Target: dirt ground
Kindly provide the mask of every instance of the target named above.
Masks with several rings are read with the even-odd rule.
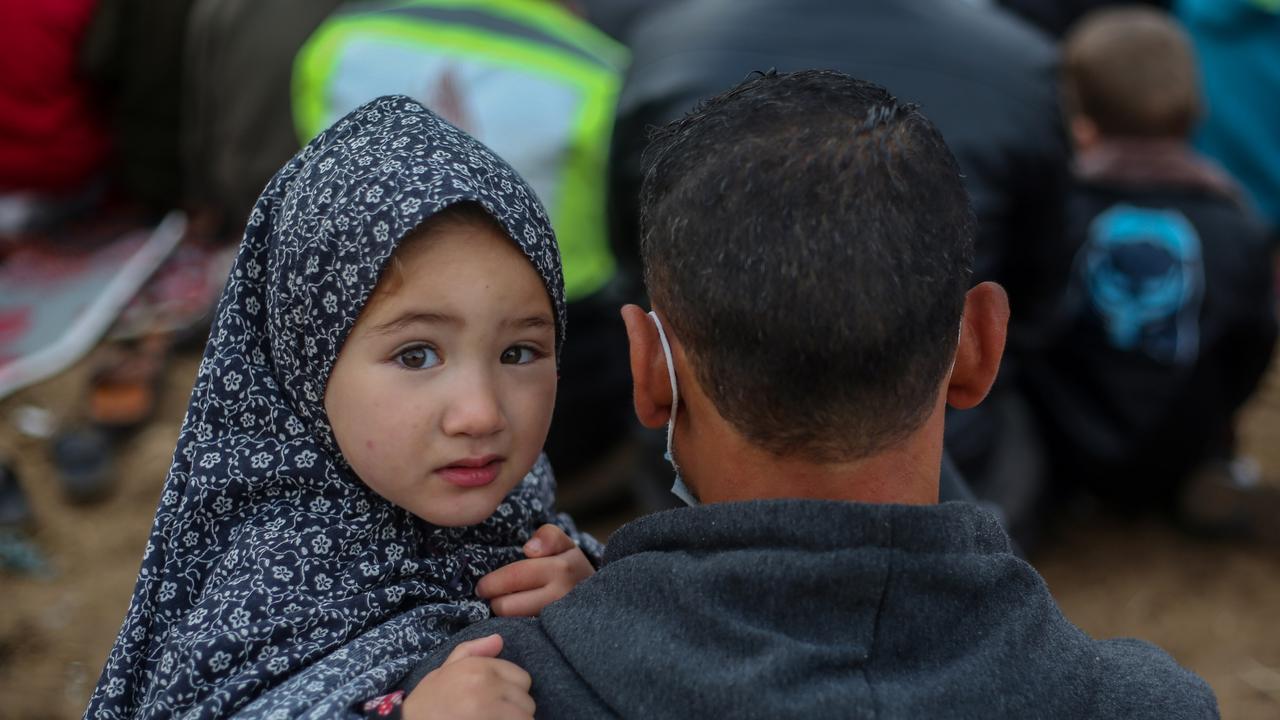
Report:
[[[47,455],[47,442],[22,435],[15,428],[14,411],[30,404],[51,410],[64,424],[75,422],[78,402],[87,381],[88,363],[0,402],[0,455],[13,461],[31,498],[37,520],[31,535],[48,564],[45,573],[24,575],[0,573],[0,718],[76,718],[81,715],[123,616],[199,359],[188,353],[171,358],[156,420],[122,444],[117,457],[118,485],[108,498],[94,505],[76,506],[65,502]],[[1136,636],[1159,644],[1213,685],[1227,720],[1278,718],[1280,709],[1280,550],[1192,540],[1155,521],[1125,522],[1096,514],[1080,521],[1035,561],[1068,617],[1097,637]],[[1280,370],[1273,369],[1267,389],[1249,409],[1244,427],[1245,448],[1259,459],[1268,477],[1280,480]]]

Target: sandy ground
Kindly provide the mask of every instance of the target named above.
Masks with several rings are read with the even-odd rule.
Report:
[[[1218,695],[1223,717],[1229,720],[1280,719],[1280,548],[1195,540],[1153,520],[1127,524],[1113,518],[1097,517],[1087,524],[1071,529],[1035,562],[1068,617],[1095,637],[1135,636],[1158,644],[1209,682]],[[1273,363],[1266,385],[1246,409],[1241,428],[1243,451],[1259,460],[1267,482],[1280,482],[1280,363]]]
[[[0,452],[17,466],[38,517],[32,533],[49,566],[43,575],[0,574],[0,718],[79,718],[123,617],[199,357],[188,354],[172,358],[156,420],[120,446],[118,458],[118,484],[110,498],[89,506],[73,506],[64,501],[49,461],[46,442],[18,434],[10,418],[21,405],[37,405],[53,411],[64,423],[75,422],[77,403],[87,381],[87,364],[0,402]],[[1225,719],[1234,720],[1280,718],[1280,550],[1190,540],[1156,521],[1127,522],[1091,515],[1066,531],[1036,562],[1069,618],[1097,637],[1136,636],[1164,646],[1181,662],[1206,678],[1217,692]],[[1268,388],[1249,410],[1244,430],[1246,445],[1273,479],[1280,476],[1280,370],[1272,371]]]

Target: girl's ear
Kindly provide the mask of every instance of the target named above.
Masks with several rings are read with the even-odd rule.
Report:
[[[984,399],[994,382],[998,373],[1005,345],[1007,326],[1010,314],[1007,295],[1001,286],[993,282],[983,282],[968,291],[965,299],[960,340],[956,352],[955,363],[946,390],[948,404],[958,409],[967,409],[976,406]]]
[[[641,424],[650,428],[661,428],[667,423],[671,411],[672,395],[665,355],[662,349],[655,323],[638,305],[629,304],[620,309],[626,329],[630,348],[630,363],[633,380],[633,399],[636,415]]]

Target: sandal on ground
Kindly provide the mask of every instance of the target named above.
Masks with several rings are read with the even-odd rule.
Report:
[[[109,347],[104,349],[91,376],[87,407],[87,419],[94,426],[111,431],[122,431],[134,429],[150,420],[154,413],[162,375],[168,356],[169,337],[162,335],[153,335],[129,344]]]
[[[113,449],[110,439],[103,430],[92,427],[82,427],[69,429],[56,437],[51,447],[52,456],[64,494],[72,503],[89,503],[100,499],[105,496],[114,484]]]
[[[28,526],[32,519],[30,504],[24,492],[13,467],[7,463],[0,463],[0,529],[14,529]]]
[[[1280,545],[1280,486],[1263,478],[1257,463],[1250,458],[1235,458],[1207,462],[1190,477],[1180,497],[1178,513],[1180,523],[1195,534],[1226,539],[1240,539]]]

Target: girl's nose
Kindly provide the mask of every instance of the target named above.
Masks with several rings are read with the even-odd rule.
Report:
[[[497,387],[491,378],[481,372],[462,374],[455,379],[455,387],[443,417],[443,431],[448,435],[482,437],[495,434],[505,429],[506,425]]]

